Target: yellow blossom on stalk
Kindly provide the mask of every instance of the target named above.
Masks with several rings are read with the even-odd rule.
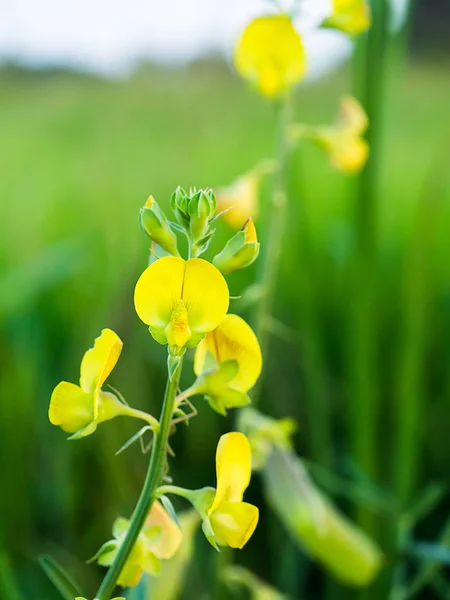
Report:
[[[368,118],[363,108],[357,100],[349,95],[342,99],[338,117],[334,125],[328,126],[310,127],[306,125],[295,125],[290,129],[293,139],[310,139],[328,154],[331,164],[337,169],[345,173],[352,174],[356,173],[362,169],[367,161],[369,154],[369,144],[362,136],[368,128]]]
[[[174,355],[181,354],[186,347],[194,347],[204,338],[206,333],[216,328],[225,316],[229,303],[229,292],[224,278],[217,268],[203,259],[193,258],[187,261],[177,257],[163,257],[152,264],[143,272],[136,285],[134,298],[136,311],[140,319],[146,324],[155,340],[162,344],[169,344],[171,351]]]
[[[122,350],[122,342],[115,332],[110,329],[103,329],[101,334],[95,341],[94,346],[85,353],[81,363],[80,372],[80,386],[64,381],[59,383],[53,391],[50,402],[49,413],[49,419],[52,424],[60,427],[65,431],[73,434],[72,439],[87,436],[95,431],[99,423],[113,418],[119,415],[142,416],[143,414],[121,403],[113,394],[103,391],[101,387],[115,366]]]
[[[178,526],[159,502],[155,501],[133,548],[116,583],[123,587],[130,587],[138,585],[144,573],[152,575],[159,575],[161,568],[161,560],[173,557],[180,547],[182,540],[182,533]],[[115,522],[113,526],[113,533],[114,539],[104,544],[93,558],[102,566],[110,566],[113,562],[127,533],[130,521],[120,517]]]
[[[333,12],[322,24],[323,27],[338,29],[351,36],[362,34],[371,26],[371,11],[369,3],[365,0],[333,0]]]
[[[254,84],[262,94],[270,98],[274,98],[283,94],[303,78],[306,68],[306,58],[302,42],[288,15],[281,14],[277,15],[259,17],[252,21],[245,29],[235,49],[234,60],[235,67],[240,75]]]
[[[261,372],[262,366],[262,354],[257,338],[250,326],[238,315],[228,314],[216,329],[208,333],[205,338],[197,347],[194,362],[194,371],[199,378],[207,371],[233,361],[237,365],[232,377],[226,382],[230,391],[236,391],[241,394],[226,394],[215,396],[213,388],[207,395],[211,397],[213,406],[220,412],[224,413],[228,408],[244,404],[239,398],[247,393],[255,384]],[[250,401],[244,396],[246,403]]]
[[[222,436],[217,447],[216,458],[217,487],[212,503],[206,511],[203,527],[204,532],[209,541],[214,545],[228,546],[241,549],[248,542],[256,527],[259,516],[258,508],[242,501],[243,494],[249,484],[251,475],[251,452],[250,445],[245,435],[239,432],[232,432]]]
[[[258,215],[258,200],[260,183],[260,179],[257,174],[253,172],[249,172],[239,177],[228,186],[218,190],[216,194],[217,204],[217,213],[227,210],[221,218],[234,229],[240,229],[243,223],[250,218],[256,219]]]

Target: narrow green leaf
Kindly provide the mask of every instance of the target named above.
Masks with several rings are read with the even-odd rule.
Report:
[[[77,597],[80,597],[82,593],[79,587],[69,576],[57,561],[48,555],[42,555],[38,557],[38,562],[50,580],[61,595],[64,600],[73,600]]]
[[[164,495],[160,497],[160,500],[166,510],[175,522],[181,530],[181,526],[176,512],[171,501],[167,496]]]

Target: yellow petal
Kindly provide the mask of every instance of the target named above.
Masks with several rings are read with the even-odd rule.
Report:
[[[218,190],[216,194],[217,204],[217,214],[227,209],[227,211],[221,218],[234,229],[240,229],[243,225],[250,217],[254,218],[258,217],[259,178],[254,173],[247,173],[237,179],[227,187]]]
[[[182,298],[182,292],[186,261],[177,257],[164,257],[154,262],[143,272],[136,285],[134,299],[136,312],[141,320],[148,325],[159,330],[164,330],[170,322],[172,313]]]
[[[146,530],[156,527],[160,528],[161,533],[156,540],[153,539],[149,545],[149,548],[156,557],[164,559],[170,559],[178,550],[182,541],[182,533],[180,529],[173,519],[159,502],[155,501],[152,506],[151,510],[146,520],[143,531],[144,535]]]
[[[246,436],[239,432],[232,432],[221,436],[219,441],[216,454],[216,464],[217,486],[215,498],[208,512],[209,515],[224,502],[241,502],[244,491],[249,485],[251,474],[251,450],[250,445]]]
[[[187,260],[182,294],[182,298],[187,309],[189,325],[191,330],[198,333],[208,332],[216,328],[225,316],[229,305],[229,293],[227,283],[219,270],[210,263],[202,259],[195,258]]]
[[[247,542],[253,533],[258,522],[259,514],[258,508],[253,505],[242,502],[222,502],[218,508],[210,515],[210,521],[218,544],[241,549]]]
[[[123,344],[117,334],[110,329],[103,329],[100,336],[94,341],[94,347],[88,350],[84,355],[81,363],[80,374],[80,386],[86,392],[94,393],[96,395],[116,364],[122,350]]]
[[[49,419],[52,424],[59,426],[65,431],[70,433],[74,433],[84,428],[92,422],[94,418],[94,399],[93,395],[85,392],[78,386],[74,384],[66,382],[61,382],[55,388],[51,397],[49,411]]]
[[[135,563],[128,560],[125,564],[123,568],[117,581],[117,584],[122,587],[133,587],[138,585],[144,573],[144,571],[140,564]]]
[[[333,15],[329,18],[330,25],[345,32],[350,35],[357,35],[362,33],[370,27],[371,23],[371,12],[369,4],[366,0],[333,0]]]
[[[279,95],[302,79],[305,73],[306,65],[306,59],[302,41],[294,28],[290,19],[287,15],[277,15],[256,18],[248,25],[238,43],[235,53],[234,60],[237,71],[240,75],[256,84],[261,93],[269,97],[274,97]]]
[[[330,158],[332,164],[338,169],[346,173],[353,174],[359,172],[364,166],[367,161],[369,154],[369,146],[366,140],[358,137],[349,137],[343,136],[337,138],[336,143],[331,151]]]
[[[366,113],[361,104],[353,96],[346,96],[341,100],[337,125],[337,128],[348,134],[358,136],[364,133],[368,126],[368,118]]]
[[[208,355],[212,356],[219,363],[230,360],[235,360],[238,364],[238,373],[230,382],[230,387],[245,393],[255,384],[261,372],[262,366],[262,355],[257,338],[250,326],[239,316],[228,313],[216,329],[209,333],[197,348],[194,363],[194,371],[198,375],[211,366],[211,361]]]

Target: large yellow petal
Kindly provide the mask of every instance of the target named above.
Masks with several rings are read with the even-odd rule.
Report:
[[[253,505],[242,502],[223,502],[210,516],[210,522],[218,544],[241,549],[247,542],[255,530],[259,517],[259,509]]]
[[[182,534],[181,530],[161,504],[157,501],[155,501],[147,518],[144,527],[143,533],[145,534],[146,530],[156,527],[160,528],[161,532],[160,536],[149,544],[149,548],[156,557],[164,559],[169,559],[177,552],[182,542]]]
[[[249,485],[251,474],[251,448],[248,440],[246,436],[239,432],[231,432],[222,436],[219,441],[216,454],[216,465],[217,485],[215,498],[208,512],[209,515],[224,502],[241,502],[244,491]]]
[[[234,58],[236,68],[241,76],[255,83],[261,92],[268,97],[275,97],[302,79],[305,73],[306,65],[306,59],[302,41],[294,28],[290,19],[287,15],[277,15],[256,18],[248,25],[237,45]]]
[[[113,369],[117,362],[124,344],[115,332],[107,328],[102,330],[101,335],[95,339],[93,348],[89,349],[84,355],[81,363],[80,374],[80,386],[84,391],[97,395],[101,387]]]
[[[172,312],[181,300],[186,263],[182,258],[174,257],[164,257],[154,262],[143,272],[136,285],[134,297],[135,309],[140,319],[148,325],[162,331],[170,323]]]
[[[219,363],[230,360],[235,360],[238,364],[238,373],[230,382],[231,387],[245,393],[254,386],[261,372],[262,366],[262,354],[257,338],[250,326],[238,315],[228,314],[216,329],[207,334],[206,338],[200,343],[196,351],[194,362],[194,371],[198,375],[212,365],[208,359],[208,353]]]
[[[69,433],[74,433],[84,428],[94,420],[94,399],[93,395],[84,391],[77,385],[67,382],[61,382],[55,388],[51,397],[49,411],[49,419],[52,424],[60,427],[65,431]]]
[[[229,305],[229,290],[226,282],[219,270],[210,263],[202,259],[194,258],[187,261],[182,292],[182,299],[187,309],[189,326],[192,332],[204,333],[216,328],[225,316]]]

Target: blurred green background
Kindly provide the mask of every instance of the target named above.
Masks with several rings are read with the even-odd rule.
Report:
[[[46,419],[50,393],[59,380],[77,381],[80,358],[103,327],[112,327],[124,341],[124,352],[110,380],[133,405],[158,414],[165,381],[165,349],[156,344],[133,312],[133,286],[147,262],[148,244],[137,225],[138,210],[150,193],[165,207],[176,185],[219,188],[273,153],[274,108],[251,91],[218,59],[204,59],[176,69],[143,64],[131,77],[113,81],[62,70],[32,71],[10,66],[0,70],[0,132],[3,150],[0,156],[0,478],[0,589],[7,600],[19,600],[13,589],[17,582],[24,598],[58,598],[36,561],[37,553],[50,553],[94,590],[102,571],[83,564],[108,537],[116,514],[130,515],[140,489],[147,464],[137,445],[115,458],[114,454],[136,429],[135,423],[119,419],[101,426],[95,435],[72,444]],[[270,360],[265,369],[262,409],[273,416],[291,415],[299,421],[298,449],[303,457],[321,465],[324,447],[328,469],[343,480],[376,489],[392,499],[392,510],[358,517],[388,552],[387,568],[392,570],[399,558],[391,529],[398,506],[411,507],[430,481],[446,485],[450,474],[449,408],[450,404],[450,64],[449,55],[426,53],[423,39],[418,53],[405,57],[391,47],[381,134],[381,162],[376,191],[375,238],[370,324],[359,322],[354,272],[358,261],[358,179],[335,173],[319,151],[306,146],[295,152],[290,165],[290,215],[276,300],[280,334],[272,336]],[[296,598],[356,598],[326,582],[326,576],[297,550],[282,561],[290,542],[263,510],[258,532],[237,559]],[[199,416],[174,438],[173,474],[180,485],[199,486],[214,484],[214,451],[219,436],[232,422],[220,418],[198,399]],[[302,87],[295,96],[295,114],[301,122],[326,123],[333,119],[340,96],[354,88],[350,67]],[[199,539],[186,598],[207,598],[213,589],[214,557],[205,540]],[[415,531],[420,540],[437,540],[448,517],[449,502],[444,495]],[[229,277],[231,293],[238,296],[255,277],[254,268]],[[367,469],[363,439],[367,420],[373,425],[376,441]],[[368,507],[338,494],[335,500],[351,515]],[[221,225],[213,249],[219,250],[229,231]],[[419,564],[412,559],[403,562],[407,579]],[[261,502],[259,485],[255,480],[248,498]],[[192,381],[192,365],[189,361],[182,376],[186,385]],[[366,412],[366,399],[375,397],[376,411]],[[420,598],[438,598],[428,587]],[[317,417],[327,431],[317,431]],[[404,428],[414,436],[404,441]]]

